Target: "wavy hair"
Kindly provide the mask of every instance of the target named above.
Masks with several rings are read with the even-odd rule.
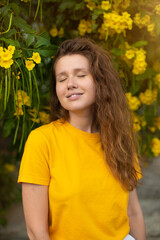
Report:
[[[96,87],[96,98],[94,108],[94,123],[99,130],[100,134],[102,147],[106,161],[109,166],[112,173],[120,182],[124,188],[130,191],[134,189],[138,182],[137,172],[138,172],[136,151],[138,148],[135,135],[133,131],[133,124],[131,114],[128,108],[127,100],[118,75],[112,64],[111,58],[109,53],[101,47],[96,44],[93,40],[85,38],[77,38],[64,41],[60,46],[55,56],[53,66],[53,78],[51,84],[51,122],[60,118],[64,119],[64,121],[68,119],[69,115],[68,111],[61,106],[56,94],[56,80],[54,66],[60,58],[67,55],[78,54],[84,56],[89,60],[90,66],[90,71],[93,77]]]

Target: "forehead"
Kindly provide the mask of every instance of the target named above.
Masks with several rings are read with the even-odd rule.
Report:
[[[80,68],[84,69],[89,70],[89,62],[87,58],[86,57],[79,54],[73,54],[71,55],[67,55],[60,58],[55,65],[55,69],[56,73],[57,74],[62,71],[68,71],[66,72],[76,69],[80,69]]]

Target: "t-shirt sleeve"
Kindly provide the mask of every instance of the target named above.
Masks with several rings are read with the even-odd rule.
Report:
[[[47,139],[39,129],[36,129],[31,132],[26,142],[22,158],[19,172],[18,183],[23,183],[21,182],[43,185],[49,185],[50,179],[49,157],[49,153]]]

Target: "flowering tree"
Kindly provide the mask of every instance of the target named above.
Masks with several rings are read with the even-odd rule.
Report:
[[[52,59],[58,46],[63,40],[80,36],[90,37],[103,47],[111,52],[114,65],[118,72],[125,90],[130,110],[133,116],[134,123],[134,127],[141,149],[142,156],[151,157],[160,155],[160,113],[159,109],[160,101],[160,47],[159,43],[160,31],[160,4],[158,0],[113,0],[107,1],[95,0],[15,0],[4,0],[0,2],[0,119],[1,127],[3,130],[3,136],[7,138],[11,138],[16,149],[18,148],[21,153],[26,139],[30,131],[34,128],[49,122],[49,80],[51,76]],[[4,172],[11,172],[14,170],[13,165],[11,160],[2,161]]]

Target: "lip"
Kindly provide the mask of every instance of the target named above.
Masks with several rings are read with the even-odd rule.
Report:
[[[73,95],[83,95],[83,93],[79,92],[73,92],[75,93],[71,93],[66,96],[68,98],[72,96]]]

